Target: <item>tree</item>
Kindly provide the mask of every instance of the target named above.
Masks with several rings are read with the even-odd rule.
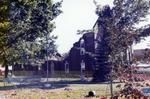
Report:
[[[1,0],[0,3],[0,14],[1,12],[0,17],[0,58],[1,64],[6,65],[6,60],[7,54],[5,46],[6,46],[7,31],[9,26],[8,13],[9,15],[8,10],[8,1],[6,0]]]
[[[4,58],[1,59],[3,60],[3,64],[5,67],[5,77],[7,77],[8,71],[8,65],[9,65],[15,61],[17,62],[21,62],[20,57],[27,56],[25,55],[29,54],[32,56],[36,54],[34,54],[35,49],[29,49],[26,52],[27,48],[25,46],[27,42],[30,46],[38,44],[37,43],[37,39],[45,36],[45,32],[47,35],[47,37],[51,33],[54,27],[54,23],[52,22],[61,12],[60,8],[61,4],[61,2],[54,3],[53,4],[51,0],[12,0],[10,1],[8,0],[5,6],[7,9],[2,13],[8,13],[3,17],[7,20],[9,24],[3,29],[2,34],[4,35],[0,35],[0,43],[2,43],[1,45],[0,56]],[[54,39],[52,35],[48,37],[53,43],[50,44],[53,46],[54,46]],[[3,18],[0,22],[2,22],[2,24],[4,20]],[[30,51],[31,53],[26,53]],[[12,52],[12,51],[16,53],[15,54],[13,53]],[[2,0],[0,3],[3,3]]]
[[[139,28],[135,27],[135,25],[139,24],[149,13],[150,6],[150,2],[146,0],[114,0],[114,7],[110,8],[108,5],[103,7],[104,8],[98,8],[101,6],[97,6],[97,10],[96,13],[99,17],[97,22],[98,24],[99,30],[101,34],[101,35],[97,42],[98,44],[96,52],[96,69],[93,78],[94,81],[104,81],[108,80],[108,77],[112,70],[117,70],[117,69],[120,64],[120,59],[122,59],[121,55],[122,51],[126,56],[126,52],[134,42],[136,42],[140,41],[141,37],[145,37],[149,35],[150,35],[150,25],[147,25],[143,27]],[[129,65],[130,62],[128,60],[124,59],[123,60],[124,64],[121,64],[122,67],[126,65]]]

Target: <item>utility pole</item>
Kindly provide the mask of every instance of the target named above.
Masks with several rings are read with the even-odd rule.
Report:
[[[46,71],[47,77],[47,83],[48,81],[49,69],[48,56],[48,34],[47,31],[45,37],[46,35],[46,60],[47,72]]]
[[[47,32],[45,33],[46,41],[46,68],[47,66],[46,75],[46,80],[47,84],[46,82],[45,87],[51,87],[51,84],[48,83],[49,79],[49,67],[48,56],[49,58],[48,51],[49,46],[48,43],[49,45],[48,40],[48,36],[49,36]]]

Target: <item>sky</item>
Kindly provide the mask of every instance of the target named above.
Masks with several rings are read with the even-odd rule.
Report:
[[[95,8],[96,8],[93,2],[93,0],[63,0],[62,8],[61,8],[63,12],[61,15],[56,18],[55,22],[56,28],[53,32],[53,34],[58,36],[58,40],[57,38],[56,43],[58,47],[58,52],[62,54],[63,53],[69,52],[70,49],[73,45],[73,43],[77,42],[81,36],[82,35],[77,35],[77,30],[84,30],[92,29],[98,17],[95,13]],[[102,6],[107,4],[112,5],[113,5],[113,0],[95,0],[100,2],[97,2],[102,5]],[[142,45],[137,45],[137,49],[140,46]],[[60,0],[56,0],[54,1],[58,1]]]

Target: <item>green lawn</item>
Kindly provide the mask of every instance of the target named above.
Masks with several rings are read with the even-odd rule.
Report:
[[[107,97],[107,99],[110,95],[109,84],[73,84],[71,85],[70,85],[66,87],[55,89],[43,89],[35,88],[21,89],[5,90],[1,90],[0,93],[4,94],[6,97],[6,99],[100,99],[100,95],[101,97],[102,95]],[[96,97],[90,98],[85,97],[88,93],[90,91],[92,90],[96,91]],[[114,85],[114,90],[116,91],[119,89],[115,87],[116,85],[115,83]],[[68,90],[64,90],[65,88],[70,89]]]

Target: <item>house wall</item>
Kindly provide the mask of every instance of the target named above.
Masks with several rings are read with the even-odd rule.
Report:
[[[150,62],[150,49],[135,49],[133,52],[133,58],[137,61],[145,61]]]
[[[94,53],[94,33],[90,32],[91,33],[86,33],[80,38],[78,42],[74,43],[74,44],[69,53],[69,56],[63,61],[68,61],[69,65],[69,70],[72,71],[80,71],[81,67],[81,60],[83,59],[85,63],[85,70],[87,71],[91,71],[93,70],[94,58],[92,56]],[[80,55],[80,40],[83,39],[84,39],[84,43],[85,55]]]

